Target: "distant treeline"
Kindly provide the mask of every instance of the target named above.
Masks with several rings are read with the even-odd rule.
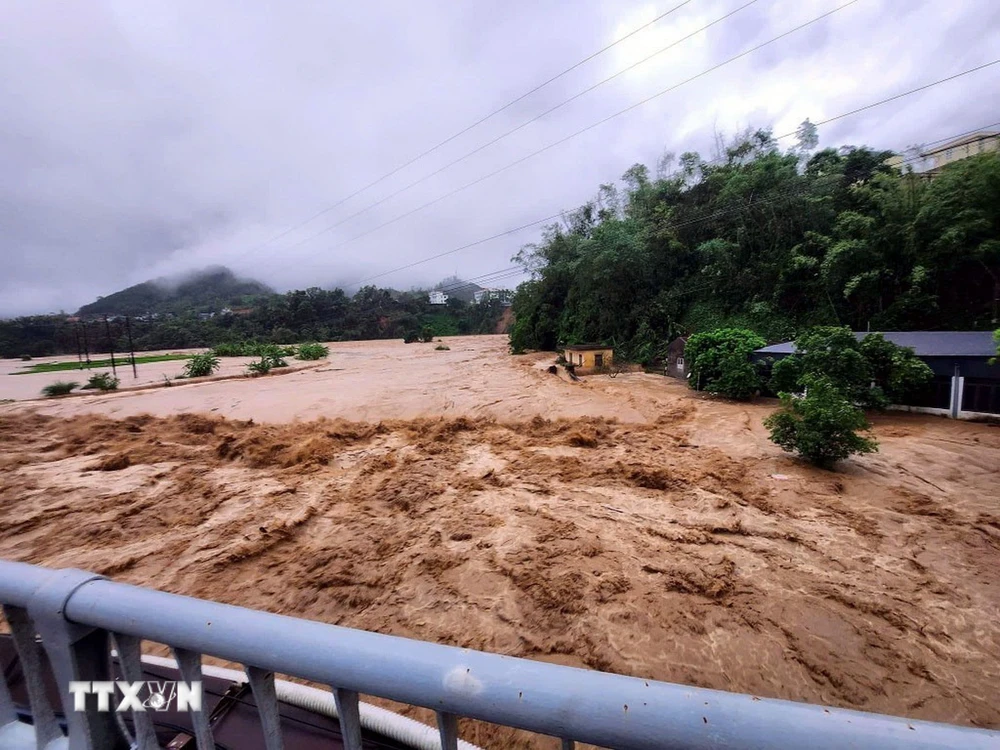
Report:
[[[512,350],[551,349],[566,343],[598,342],[617,345],[622,355],[641,362],[655,358],[674,335],[728,327],[748,328],[770,341],[787,340],[812,325],[846,325],[855,330],[996,329],[1000,296],[1000,154],[983,154],[954,162],[932,179],[898,170],[886,164],[892,153],[850,146],[813,152],[814,136],[805,128],[798,146],[782,153],[768,131],[748,133],[722,149],[719,158],[707,161],[695,153],[683,153],[670,175],[664,167],[655,179],[639,164],[624,174],[624,189],[603,184],[597,198],[546,229],[541,242],[523,249],[518,259],[535,270],[535,279],[519,287],[513,306]]]
[[[473,304],[450,298],[445,305],[430,305],[425,293],[400,293],[368,285],[349,298],[341,289],[327,290],[315,288],[259,297],[246,314],[216,314],[212,317],[191,313],[153,319],[143,316],[128,319],[135,351],[207,347],[234,341],[251,340],[288,344],[311,341],[334,341],[405,337],[428,327],[436,336],[495,332],[505,309],[497,299]],[[61,315],[25,317],[0,321],[0,357],[41,356],[57,354],[76,354],[85,331],[90,352],[108,352],[109,337],[103,320],[76,321]],[[116,351],[127,351],[128,341],[124,317],[115,316],[109,323],[111,341]]]

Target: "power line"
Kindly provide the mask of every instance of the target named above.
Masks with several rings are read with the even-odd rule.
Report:
[[[379,225],[332,247],[330,251],[336,250],[454,195],[508,170],[513,167],[612,120],[649,102],[734,62],[820,21],[858,2],[858,0],[849,1],[810,20],[740,53],[699,73],[643,99],[615,113],[545,146],[500,168]]]
[[[313,234],[282,249],[286,251],[311,241],[426,181],[515,133],[605,84],[711,28],[759,1],[749,0],[748,2],[678,39],[668,45],[606,78],[586,88],[539,114],[527,120],[435,170],[413,181],[391,193]]]
[[[560,212],[515,228],[408,264],[367,278],[358,283],[390,275],[486,242],[559,217],[565,214],[565,210]],[[755,206],[773,203],[781,199],[806,192],[799,188],[793,188],[773,196],[726,209],[720,209],[707,216],[694,218],[666,225],[663,229],[676,229],[710,220]],[[824,124],[870,109],[875,106],[897,100],[905,96],[925,90],[931,86],[954,79],[965,74],[957,74],[930,84],[920,86],[905,92],[824,120]],[[995,122],[940,138],[925,144],[930,145],[942,143],[994,127],[1000,126],[1000,122]],[[925,157],[918,155],[900,160],[900,166],[920,161]],[[779,136],[773,140],[781,140],[797,134],[793,132]],[[965,72],[969,73],[986,66],[981,66]],[[716,159],[710,162],[705,162],[706,166],[720,160]],[[513,269],[509,268],[500,271],[508,271]]]
[[[322,216],[402,170],[482,124],[514,105],[638,33],[651,26],[692,2],[692,0],[684,0],[677,5],[567,68],[521,95],[510,101],[404,163],[316,213],[307,219],[286,229],[248,252],[255,252]]]
[[[1000,58],[992,61],[911,89],[882,99],[826,119],[816,124],[823,125],[857,114],[905,97],[957,79],[1000,63]],[[491,236],[423,259],[364,279],[359,283],[381,277],[422,264],[501,237],[531,226],[543,223],[560,217],[564,212],[560,212]],[[353,238],[331,249],[334,250],[394,222],[399,220],[474,184],[473,182],[439,198],[412,211]],[[773,138],[776,142],[796,135],[796,131],[792,131]],[[515,162],[477,181],[481,181],[519,162]],[[705,163],[711,164],[721,160],[717,159]]]

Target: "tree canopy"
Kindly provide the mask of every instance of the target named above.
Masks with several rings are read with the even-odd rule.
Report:
[[[673,173],[653,179],[643,165],[632,166],[623,177],[623,189],[603,185],[596,198],[545,229],[539,242],[523,248],[515,259],[535,273],[515,294],[511,350],[554,349],[561,344],[597,341],[649,352],[674,334],[724,328],[747,328],[769,340],[789,339],[813,325],[843,325],[855,330],[972,329],[996,328],[1000,282],[1000,154],[981,154],[950,164],[932,181],[887,165],[891,152],[852,146],[815,151],[815,131],[803,124],[798,145],[783,153],[767,130],[747,133],[728,144],[716,160],[707,161],[696,153],[682,154]]]

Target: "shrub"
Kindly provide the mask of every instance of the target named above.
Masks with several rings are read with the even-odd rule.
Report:
[[[416,332],[412,331],[408,332],[404,335],[404,343],[406,344],[415,343],[419,341],[421,336]]]
[[[58,381],[46,386],[42,389],[42,393],[47,397],[55,397],[65,395],[69,393],[73,390],[78,387],[79,383],[73,382]]]
[[[432,343],[434,335],[433,330],[428,327],[423,327],[420,333],[420,340],[424,343]]]
[[[97,389],[103,391],[112,391],[117,390],[120,382],[118,378],[113,376],[106,372],[94,374],[90,377],[86,385],[81,388],[86,389]]]
[[[450,347],[446,345],[442,344],[437,345],[434,350],[441,351],[450,351]]]
[[[776,361],[771,370],[771,375],[768,386],[773,394],[800,392],[801,388],[799,382],[803,374],[800,361],[796,355],[790,355]]]
[[[284,358],[286,356],[293,356],[295,353],[295,347],[283,347],[275,345],[265,345],[260,352],[261,361],[266,361],[268,364],[268,369],[287,367],[287,363]],[[288,353],[291,349],[291,354]]]
[[[249,356],[256,357],[264,355],[270,352],[277,352],[280,356],[287,357],[296,356],[299,350],[297,346],[282,346],[271,343],[264,343],[253,340],[244,340],[242,341],[221,343],[213,348],[212,353],[218,357]]]
[[[247,367],[247,374],[251,376],[267,375],[272,368],[271,363],[267,357],[262,356],[260,360],[249,363]]]
[[[847,327],[824,327],[808,329],[796,341],[796,354],[775,362],[769,386],[776,393],[801,391],[806,378],[823,376],[852,403],[868,408],[884,408],[889,402],[902,400],[905,395],[922,388],[934,375],[927,365],[915,356],[912,350],[895,345],[877,333],[869,334],[859,341]]]
[[[933,372],[927,364],[915,356],[912,349],[899,346],[887,340],[880,334],[868,334],[861,343],[860,349],[867,363],[874,383],[883,390],[889,402],[901,401],[906,395],[918,391],[933,378]]]
[[[301,360],[305,360],[309,361],[322,359],[327,357],[329,352],[328,348],[318,343],[303,343],[298,348],[297,358]]]
[[[874,439],[856,433],[871,429],[863,411],[848,400],[827,376],[806,375],[803,380],[806,390],[805,397],[796,397],[786,393],[781,394],[783,408],[764,419],[764,426],[770,430],[770,439],[786,451],[796,452],[810,462],[823,468],[831,468],[836,462],[854,454],[877,452],[878,446]]]
[[[750,360],[751,352],[767,344],[762,338],[750,330],[729,328],[695,334],[690,337],[685,346],[685,357],[691,364],[689,383],[696,388],[729,398],[744,400],[753,397],[761,388],[761,381],[757,365]]]
[[[32,356],[25,354],[26,355],[21,355],[20,359],[23,361],[30,361],[33,359]]]
[[[220,365],[218,356],[212,351],[192,356],[188,361],[184,369],[184,377],[191,378],[208,376],[214,373]]]

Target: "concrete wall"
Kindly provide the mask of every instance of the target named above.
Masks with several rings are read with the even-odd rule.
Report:
[[[597,362],[597,355],[601,355],[603,361],[600,366],[609,366],[613,360],[613,348],[575,351],[568,349],[564,351],[564,357],[566,361],[573,364],[576,368],[590,370],[598,367]]]

